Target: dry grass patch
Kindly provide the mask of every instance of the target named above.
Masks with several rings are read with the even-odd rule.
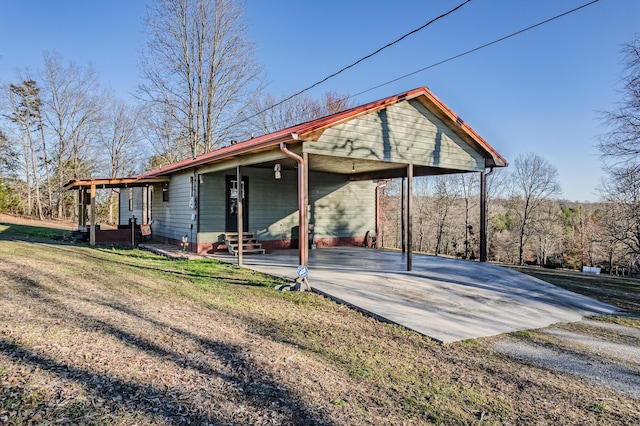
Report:
[[[640,316],[640,280],[604,275],[591,275],[570,271],[547,269],[543,269],[538,267],[522,266],[511,266],[509,267],[523,273],[530,275],[571,291],[591,297],[618,307],[622,309],[628,314],[636,316]]]
[[[0,240],[0,423],[29,424],[64,422],[76,424],[328,424],[570,424],[634,424],[640,420],[637,401],[574,376],[520,362],[495,351],[491,345],[502,337],[442,345],[400,327],[380,322],[312,293],[279,293],[273,290],[278,280],[216,261],[172,261],[138,250],[93,249],[89,247]]]

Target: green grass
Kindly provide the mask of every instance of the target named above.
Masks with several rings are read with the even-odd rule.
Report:
[[[261,287],[273,287],[284,282],[282,280],[230,264],[211,259],[183,260],[175,260],[154,254],[148,251],[132,248],[101,247],[87,250],[92,256],[110,263],[155,271],[163,275],[168,273],[187,278],[202,290],[222,284],[237,284]]]

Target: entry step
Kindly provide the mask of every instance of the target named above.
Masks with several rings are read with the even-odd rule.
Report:
[[[243,233],[241,238],[237,232],[226,232],[224,235],[225,243],[230,254],[237,256],[238,254],[238,249],[241,242],[243,249],[243,254],[265,254],[265,249],[263,249],[260,242],[255,238],[253,233]]]

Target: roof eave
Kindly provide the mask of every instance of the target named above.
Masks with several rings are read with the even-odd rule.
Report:
[[[261,138],[252,139],[233,145],[228,146],[199,156],[195,158],[181,161],[140,175],[141,178],[163,176],[180,171],[186,170],[203,165],[252,152],[256,152],[277,146],[282,142],[300,142],[294,132],[283,135],[277,134],[277,136],[265,139]]]
[[[141,186],[145,186],[160,183],[165,183],[169,181],[169,179],[165,177],[154,177],[142,178],[137,177],[133,178],[99,178],[77,179],[70,180],[68,183],[63,186],[64,190],[87,188],[94,186],[102,188],[121,188]]]

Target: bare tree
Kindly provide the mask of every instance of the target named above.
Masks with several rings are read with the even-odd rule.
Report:
[[[510,184],[510,194],[514,204],[514,212],[518,218],[519,238],[519,250],[518,263],[523,264],[523,258],[526,235],[534,215],[544,201],[556,196],[562,191],[558,179],[558,173],[556,168],[539,155],[532,153],[519,156],[514,160]]]
[[[0,129],[0,176],[6,173],[11,173],[15,170],[16,164],[18,160],[18,155],[12,143],[6,133]]]
[[[247,112],[248,116],[249,128],[252,132],[266,134],[292,126],[326,116],[349,109],[354,104],[349,100],[349,96],[330,91],[324,93],[319,101],[307,95],[302,95],[279,102],[271,95],[267,95],[260,101],[257,97],[249,106]]]
[[[436,256],[441,253],[445,245],[443,239],[445,235],[446,226],[448,217],[456,201],[460,194],[460,189],[456,183],[457,176],[453,175],[434,176],[433,189],[433,202],[432,206],[434,214],[433,218],[436,231],[436,241],[434,251]]]
[[[560,215],[560,210],[557,204],[550,200],[544,200],[537,213],[536,218],[532,225],[534,238],[533,238],[536,250],[536,257],[539,265],[543,266],[549,264],[549,256],[561,254],[563,247],[563,230]]]
[[[476,206],[477,195],[479,194],[479,175],[475,173],[467,173],[465,174],[454,175],[457,177],[457,183],[459,186],[459,192],[462,198],[464,219],[464,258],[468,260],[473,253],[473,236],[475,233],[470,215],[472,208]]]
[[[154,151],[154,155],[149,157],[148,164],[144,167],[148,170],[152,170],[178,161],[182,158],[180,154],[176,149],[176,145],[180,138],[180,131],[175,121],[171,118],[173,114],[169,112],[165,112],[157,113],[156,109],[147,104],[143,110],[143,121],[141,124],[144,129],[144,133],[147,135],[146,140],[149,145]],[[166,109],[171,107],[169,105],[165,105]]]
[[[97,74],[91,65],[84,68],[72,62],[65,65],[59,55],[45,52],[43,56],[44,60],[44,68],[42,72],[44,111],[43,109],[44,120],[51,145],[52,160],[56,183],[57,205],[57,216],[63,218],[66,214],[64,201],[67,195],[63,189],[64,184],[72,178],[91,176],[92,151],[91,146],[97,134],[97,126],[104,103],[105,94],[100,91]]]
[[[607,132],[601,136],[599,146],[608,176],[600,187],[600,193],[606,207],[606,212],[603,218],[605,227],[612,238],[625,246],[633,264],[640,256],[640,94],[640,35],[624,46],[625,68],[622,78],[623,86],[621,94],[622,98],[616,110],[604,113],[603,117],[607,126]]]
[[[625,45],[622,52],[625,57],[625,71],[622,77],[623,87],[621,93],[622,98],[618,106],[615,110],[603,113],[604,123],[607,127],[607,132],[600,137],[599,148],[609,168],[637,168],[640,151],[640,36],[636,36],[633,41]]]
[[[113,178],[135,174],[140,168],[141,159],[140,144],[142,139],[140,129],[140,115],[138,111],[126,105],[122,100],[112,100],[105,114],[99,137],[100,145],[109,173],[109,177]],[[108,200],[108,223],[114,223],[114,214],[115,192],[110,190]]]
[[[143,100],[147,101],[157,114],[161,114],[177,123],[179,135],[174,141],[172,149],[182,157],[193,156],[210,151],[222,143],[247,100],[253,97],[257,79],[261,71],[255,59],[253,44],[245,37],[246,26],[241,20],[243,9],[241,3],[235,0],[154,0],[148,9],[145,22],[149,40],[141,60],[141,69],[145,81],[140,87],[140,94]]]
[[[596,247],[601,246],[602,257],[609,257],[609,270],[613,261],[612,257],[615,251],[616,242],[610,238],[607,231],[601,225],[610,219],[602,217],[602,212],[601,208],[595,209],[591,204],[577,204],[570,206],[563,206],[560,210],[559,214],[564,227],[565,239],[565,250],[569,266],[575,267],[579,265],[581,267],[588,265],[595,266],[596,260]],[[607,210],[607,205],[601,205],[598,207],[603,207]]]
[[[27,214],[33,214],[33,204],[32,191],[35,195],[35,203],[36,213],[40,219],[44,219],[40,188],[40,177],[37,154],[38,149],[34,140],[34,134],[40,115],[40,107],[42,102],[39,96],[39,90],[34,80],[25,80],[20,85],[9,84],[9,97],[12,109],[8,117],[10,121],[16,125],[19,131],[22,148],[22,157],[24,164],[25,178],[27,190]]]
[[[432,221],[431,216],[432,212],[430,194],[430,180],[426,177],[418,177],[414,179],[413,190],[413,208],[414,220],[413,227],[414,233],[417,233],[417,238],[413,240],[418,251],[426,251],[430,234],[431,225]]]
[[[603,195],[605,210],[603,217],[603,224],[609,235],[626,247],[629,254],[635,259],[640,256],[640,170],[628,169],[618,169],[610,178],[602,183],[600,190]]]
[[[509,173],[503,168],[493,169],[486,177],[487,189],[487,196],[486,200],[487,206],[487,244],[488,256],[490,259],[497,260],[500,256],[496,256],[497,242],[495,239],[500,228],[493,224],[495,216],[500,208],[499,202],[502,197],[506,187],[506,177]]]
[[[490,218],[488,227],[491,237],[489,241],[489,250],[491,254],[491,260],[502,262],[516,263],[518,256],[517,238],[518,226],[516,216],[512,211],[508,200],[499,199],[495,199],[492,205],[493,213]]]

